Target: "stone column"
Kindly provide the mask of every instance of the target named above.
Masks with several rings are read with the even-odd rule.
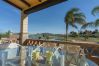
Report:
[[[23,44],[23,43],[27,38],[28,40],[28,15],[23,13],[22,11],[21,16],[21,24],[20,35],[20,39],[19,43],[22,44]]]
[[[25,40],[28,39],[28,15],[23,13],[22,11],[21,16],[21,24],[20,35],[20,39],[19,43],[21,44],[20,49],[20,66],[25,66],[26,62],[26,47],[22,45]]]

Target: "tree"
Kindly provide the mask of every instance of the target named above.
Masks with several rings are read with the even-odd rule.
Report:
[[[97,38],[99,37],[99,33],[97,29],[95,29],[92,33],[92,37]]]
[[[94,26],[94,22],[88,22],[90,23],[86,23],[81,26],[81,30],[83,29],[87,29],[86,28]]]
[[[76,32],[72,31],[71,33],[70,31],[70,37],[77,37],[78,36]]]
[[[99,6],[96,6],[96,7],[92,9],[92,15],[96,16],[96,14],[99,14]],[[93,24],[96,28],[97,27],[99,26],[99,19],[96,19]]]
[[[48,40],[49,38],[49,37],[48,33],[43,33],[42,35],[45,40]]]
[[[84,38],[85,40],[89,39],[90,35],[91,35],[91,31],[85,30],[83,33]]]
[[[99,14],[99,6],[97,6],[93,8],[92,11],[92,15],[94,15],[95,16],[98,12]]]
[[[6,31],[6,37],[10,37],[11,33],[11,31],[9,29],[7,33]]]
[[[88,27],[95,27],[93,28],[99,27],[99,19],[97,19],[93,22],[90,22],[83,25],[82,28],[83,29],[87,28]]]
[[[65,20],[66,28],[66,40],[67,42],[68,34],[68,30],[69,26],[71,26],[77,29],[77,25],[75,24],[81,24],[79,25],[85,24],[86,21],[85,20],[86,17],[85,16],[78,8],[73,8],[67,12],[65,16]]]
[[[98,30],[96,29],[91,33],[94,34],[98,33]]]
[[[2,37],[2,36],[0,33],[0,41]]]
[[[99,19],[97,19],[93,24],[93,26],[98,27],[99,27]]]
[[[99,19],[97,19],[93,22],[90,22],[83,25],[82,28],[83,29],[87,28],[88,27],[98,27],[99,25]],[[91,15],[97,16],[95,15],[99,13],[99,6],[95,6],[97,7],[93,8],[91,13],[93,14]]]

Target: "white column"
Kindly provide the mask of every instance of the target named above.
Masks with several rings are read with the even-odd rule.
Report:
[[[21,16],[21,23],[20,36],[20,44],[24,44],[23,43],[27,38],[28,40],[28,15],[23,13],[22,11]]]
[[[23,13],[22,11],[21,16],[21,24],[20,35],[20,39],[19,43],[22,45],[25,40],[28,39],[28,15]],[[25,66],[26,62],[26,50],[25,46],[21,46],[20,49],[20,66]]]

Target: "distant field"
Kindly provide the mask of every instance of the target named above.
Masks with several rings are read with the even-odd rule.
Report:
[[[97,42],[99,42],[99,38],[89,38],[86,40],[82,37],[77,38],[79,37],[72,38],[74,37],[68,37],[68,40],[75,40],[86,41]]]

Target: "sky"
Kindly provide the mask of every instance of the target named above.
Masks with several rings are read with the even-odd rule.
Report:
[[[95,21],[99,16],[94,16],[91,14],[91,10],[96,6],[99,6],[99,0],[69,0],[65,2],[57,5],[53,6],[50,7],[37,12],[33,13],[28,16],[29,18],[29,30],[28,28],[29,33],[46,33],[44,32],[49,33],[64,34],[65,34],[65,27],[64,18],[66,14],[66,12],[68,12],[71,8],[75,8],[75,7],[80,9],[85,15],[86,17],[86,21],[91,22],[91,21]],[[12,30],[10,31],[19,33],[20,31],[20,24],[21,14],[19,10],[9,5],[1,0],[0,1],[0,32],[5,32],[9,30]],[[74,30],[71,26],[69,29],[69,31],[75,30],[74,31],[76,31],[76,29]],[[91,29],[90,27],[89,29]]]

